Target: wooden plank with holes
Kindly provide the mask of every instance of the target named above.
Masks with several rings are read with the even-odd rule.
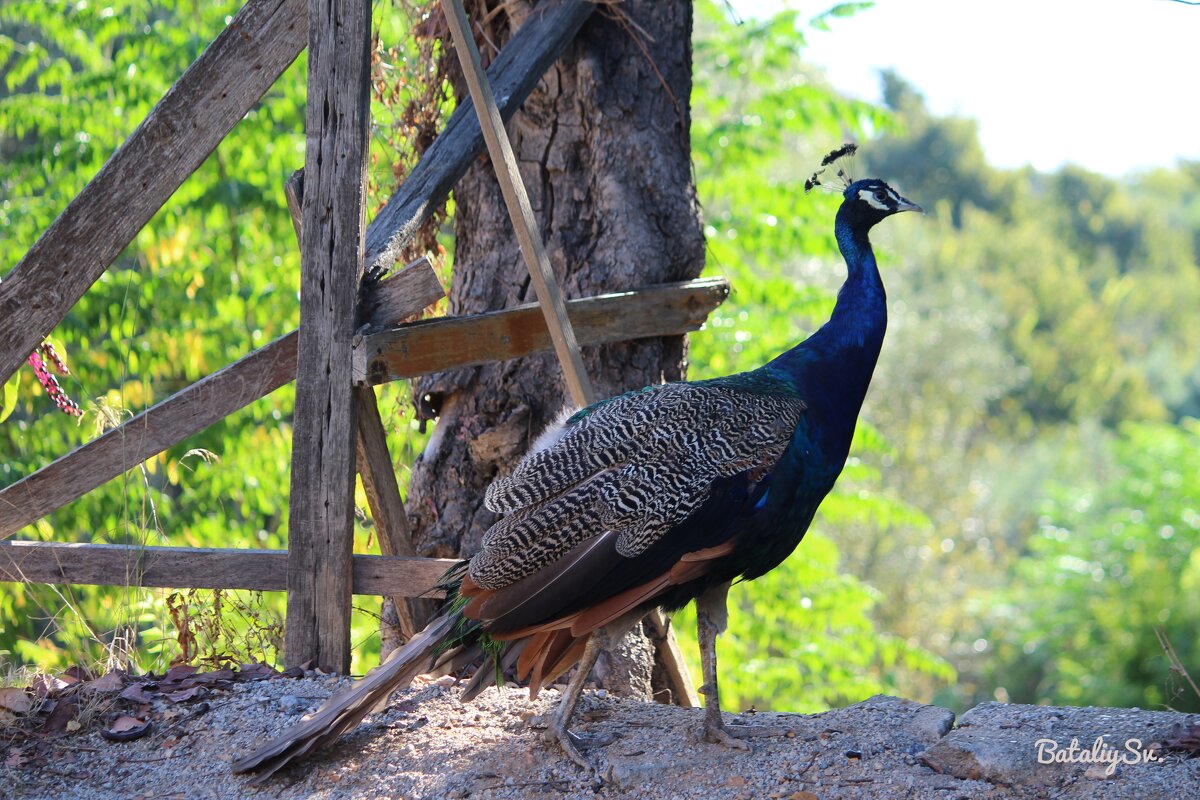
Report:
[[[51,331],[174,192],[261,97],[304,48],[307,32],[306,0],[250,0],[163,97],[133,133],[49,227],[0,284],[0,383],[4,383],[37,345]]]
[[[313,658],[343,673],[349,670],[356,418],[351,382],[350,357],[363,264],[366,176],[368,151],[371,14],[370,0],[310,0],[305,172],[301,214],[301,290],[289,514],[285,658],[292,666]]]
[[[212,588],[286,591],[287,550],[191,548],[103,544],[70,544],[11,540],[0,542],[0,580],[11,582],[88,585],[125,585],[171,588]],[[458,562],[452,559],[436,559],[355,555],[353,561],[353,593],[360,595],[390,595],[435,598],[443,596],[433,588],[445,571]]]
[[[424,320],[364,337],[354,348],[354,381],[376,384],[449,369],[509,359],[550,350],[551,340],[544,316],[536,303],[510,309],[470,316]],[[723,277],[701,279],[567,301],[567,310],[579,342],[588,345],[643,338],[681,334],[701,328],[710,312],[728,297],[729,285]]]
[[[292,381],[295,377],[297,334],[294,330],[193,384],[0,491],[0,539],[5,538],[95,488]],[[420,262],[388,279],[398,285],[390,296],[395,303],[388,312],[401,317],[413,315],[444,296],[435,274],[426,262]]]

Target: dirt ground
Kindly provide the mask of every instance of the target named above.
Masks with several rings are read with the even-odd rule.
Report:
[[[620,699],[602,691],[585,693],[575,725],[580,732],[614,736],[614,743],[589,751],[599,766],[599,782],[541,739],[540,719],[560,697],[547,689],[534,703],[518,688],[489,689],[471,704],[462,704],[446,679],[395,695],[390,705],[332,747],[254,787],[248,777],[230,773],[229,764],[316,707],[347,679],[310,674],[291,678],[262,674],[209,680],[195,674],[98,688],[71,716],[44,703],[32,706],[0,742],[0,798],[431,798],[662,798],[830,800],[834,798],[990,799],[995,798],[1200,798],[1200,759],[1164,750],[1164,742],[1185,741],[1188,731],[1200,736],[1200,719],[1188,715],[1120,709],[1072,709],[984,704],[956,721],[950,710],[885,696],[817,715],[757,712],[730,716],[729,722],[782,727],[786,734],[754,739],[750,754],[698,741],[701,711]],[[1102,734],[1119,748],[1135,734],[1146,744],[1157,744],[1161,760],[1121,763],[1108,775],[1103,764],[1038,762],[1038,739],[1058,741],[1065,754],[1073,737],[1087,749]]]

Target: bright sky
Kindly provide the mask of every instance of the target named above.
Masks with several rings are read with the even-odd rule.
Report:
[[[824,68],[833,86],[849,94],[876,102],[879,98],[878,69],[893,67],[924,94],[935,113],[969,116],[979,120],[982,143],[991,163],[1007,168],[1028,164],[1047,171],[1069,161],[1114,176],[1142,167],[1174,164],[1178,158],[1200,159],[1200,8],[1166,0],[879,0],[873,8],[831,23],[832,33],[810,32],[806,59]],[[742,16],[758,16],[784,6],[783,0],[733,0]],[[836,0],[792,4],[805,13],[835,4]]]

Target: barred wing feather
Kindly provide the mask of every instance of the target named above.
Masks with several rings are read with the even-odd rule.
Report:
[[[749,470],[769,471],[784,451],[805,407],[799,397],[738,391],[726,385],[674,383],[635,392],[593,406],[567,421],[561,434],[547,438],[548,446],[525,457],[508,477],[495,480],[485,497],[489,509],[510,514],[495,524],[483,538],[483,549],[471,560],[470,579],[485,590],[503,588],[549,565],[586,540],[606,532],[616,532],[616,551],[629,559],[637,556],[704,504],[714,480]]]

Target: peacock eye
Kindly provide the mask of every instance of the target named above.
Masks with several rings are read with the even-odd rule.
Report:
[[[876,200],[883,201],[887,199],[886,193],[881,189],[879,189],[874,192],[874,196]]]

